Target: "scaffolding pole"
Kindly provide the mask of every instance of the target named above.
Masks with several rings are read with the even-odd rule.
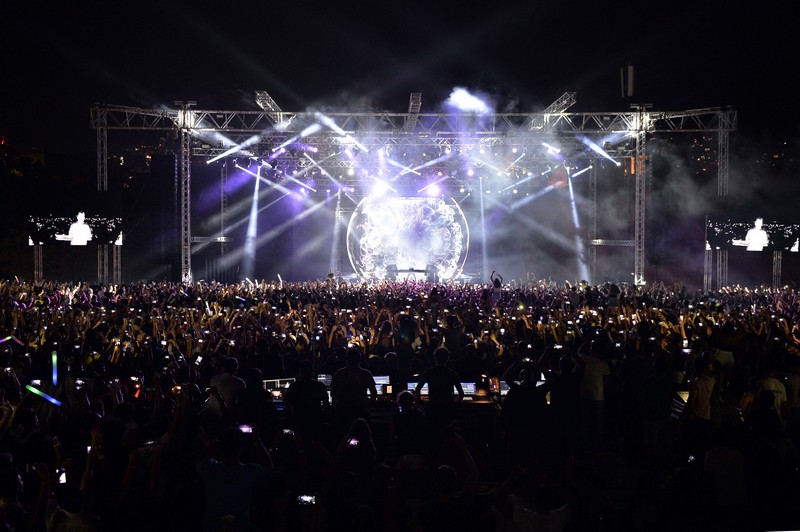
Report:
[[[38,285],[42,284],[44,280],[43,269],[43,255],[42,250],[43,246],[40,244],[34,244],[34,283]]]
[[[97,284],[102,285],[106,284],[108,281],[108,253],[107,244],[101,244],[97,246]]]
[[[773,261],[772,284],[772,289],[777,290],[781,287],[782,267],[782,251],[778,250],[773,251]]]
[[[634,234],[635,249],[634,268],[634,285],[640,286],[645,284],[644,270],[645,266],[645,254],[646,210],[648,171],[649,166],[646,156],[646,138],[649,121],[649,116],[646,104],[638,107],[638,120],[635,132],[636,136],[635,181]]]
[[[597,248],[593,243],[597,238],[597,178],[595,165],[590,166],[589,175],[589,183],[591,204],[591,208],[589,230],[589,244],[588,248],[591,279],[588,281],[593,284],[597,278]]]

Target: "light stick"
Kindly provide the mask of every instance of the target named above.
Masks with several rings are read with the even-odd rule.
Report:
[[[0,339],[0,344],[4,343],[10,340],[14,340],[16,342],[20,345],[24,345],[24,343],[19,340],[19,339],[12,335],[11,335],[4,338]]]
[[[39,396],[57,406],[61,406],[63,404],[58,400],[42,391],[28,384],[24,387],[29,391]]]

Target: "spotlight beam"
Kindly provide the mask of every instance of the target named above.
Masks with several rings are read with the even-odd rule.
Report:
[[[458,204],[460,205],[470,197],[470,194],[466,194],[462,199],[457,201]],[[506,209],[508,208],[504,206]]]
[[[231,205],[230,204],[226,210],[226,217],[230,219],[242,214],[249,208],[250,202],[246,199],[242,199]],[[209,216],[209,224],[214,226],[219,224],[221,215],[218,213]],[[260,200],[265,198],[276,189],[272,187],[265,189],[261,189],[259,193]],[[229,226],[226,222],[226,227],[230,227]]]
[[[319,112],[315,112],[315,118],[321,122],[326,126],[357,146],[366,153],[369,153],[369,149],[337,125],[332,119],[325,115]]]
[[[580,233],[580,229],[581,229],[571,177],[568,177],[568,185],[570,197],[570,205],[572,213],[573,223],[575,230],[575,241],[574,245],[578,263],[579,274],[581,279],[589,279],[589,272],[585,258],[583,242]]]
[[[596,143],[590,139],[583,137],[579,137],[579,140],[593,151],[618,166],[621,166],[622,163],[616,160],[604,150]]]
[[[386,160],[390,165],[400,168],[404,170],[403,174],[401,174],[392,179],[393,180],[397,179],[400,175],[404,175],[406,173],[413,173],[417,175],[422,175],[416,170],[406,166],[388,157]]]
[[[326,170],[316,161],[306,153],[303,155],[318,169],[331,181],[340,189],[345,186],[337,180]],[[329,155],[320,161],[321,163],[334,155]]]
[[[265,182],[270,186],[279,190],[285,193],[291,193],[291,190],[278,183],[273,182],[237,164],[235,167],[251,175],[257,179],[263,180]]]
[[[288,146],[301,139],[311,135],[320,131],[323,127],[316,123],[307,127],[302,131],[298,134],[288,139],[280,145],[272,149],[273,153],[278,151],[283,150]]]
[[[254,187],[250,215],[249,217],[244,248],[244,258],[242,266],[242,271],[245,277],[249,277],[254,274],[255,258],[255,240],[257,232],[259,187],[261,179],[260,170],[260,165],[257,172],[257,179],[254,180]]]
[[[420,193],[431,187],[436,185],[450,178],[450,176],[449,175],[445,175],[439,179],[429,184],[418,190],[418,193]]]
[[[486,200],[490,203],[491,203],[493,207],[501,208],[503,210],[507,212],[511,212],[512,208],[505,204],[500,202],[496,197],[488,196],[487,195]]]
[[[290,192],[287,192],[258,209],[258,215],[271,207],[284,198],[290,195]],[[249,221],[249,217],[243,217],[237,221],[229,224],[226,227],[227,230],[231,231]],[[191,248],[193,254],[201,251],[213,243],[213,241],[209,241],[207,242],[198,243]],[[265,194],[269,194],[273,189],[269,189],[271,190],[266,192],[262,191],[260,193],[260,198],[265,197]]]
[[[592,168],[594,166],[590,165],[589,166],[585,168],[580,170],[572,175],[571,178],[574,178],[586,172]]]
[[[337,259],[340,259],[340,249],[341,233],[340,226],[343,225],[343,218],[341,208],[341,191],[337,191],[335,195],[336,204],[334,214],[334,222],[332,225],[331,245],[330,252],[329,271],[338,274],[340,269]]]
[[[505,171],[507,172],[518,162],[526,155],[523,153],[513,161],[507,166]]]
[[[398,193],[397,189],[394,188],[386,182],[386,181],[376,177],[372,176],[367,176],[371,179],[378,183],[383,185],[393,192]]]
[[[327,199],[313,204],[297,215],[275,226],[268,232],[258,236],[255,241],[255,250],[276,238],[284,231],[300,221],[306,218],[327,204]],[[244,249],[240,248],[220,259],[225,266],[229,266],[241,259],[244,253]]]
[[[569,251],[574,251],[574,244],[566,241],[554,233],[551,227],[546,226],[535,221],[524,215],[518,215],[514,218],[529,229],[539,234],[549,241],[563,249]],[[487,195],[487,200],[491,202],[495,205],[501,205],[496,198],[493,198]]]
[[[483,159],[479,157],[470,157],[470,160],[474,162],[479,163],[484,166],[486,166],[498,172],[503,172],[504,170],[487,160]]]
[[[287,176],[288,179],[300,185],[313,192],[317,192],[317,190],[307,184],[300,181],[294,177],[292,176]]]
[[[287,194],[291,194],[292,190],[278,183],[269,180],[249,170],[242,167],[237,164],[236,167],[245,172],[251,175],[264,182],[270,186],[278,190]],[[293,181],[314,192],[317,190],[309,186],[292,177],[287,175],[287,179]]]
[[[511,210],[515,210],[520,207],[546,194],[556,188],[555,185],[548,185],[548,186],[532,195],[522,198],[511,205]]]
[[[293,259],[302,262],[308,253],[323,246],[330,238],[330,234],[323,232],[304,242],[300,247],[295,249],[293,253]],[[282,270],[282,267],[277,268]]]
[[[500,192],[502,192],[513,188],[516,187],[521,184],[534,179],[538,177],[540,177],[540,175],[530,175],[525,178],[514,183],[500,190]]]
[[[542,142],[542,145],[546,147],[548,152],[549,153],[557,155],[560,154],[560,149],[555,147],[551,145],[546,142]]]
[[[269,203],[259,208],[258,211],[259,214],[263,212],[277,203],[284,198],[290,195],[290,193],[284,193],[283,195],[275,199]],[[204,249],[214,242],[205,242],[203,243],[199,243],[192,248],[192,253],[196,253]],[[244,217],[236,222],[229,225],[228,228],[232,230],[237,228],[249,220],[249,217]]]
[[[393,178],[392,181],[394,181],[407,173],[412,172],[420,174],[416,171],[436,164],[440,162],[444,161],[452,157],[452,153],[446,154],[439,157],[426,162],[414,168],[407,171],[402,172]]]
[[[260,137],[259,135],[254,135],[240,144],[232,147],[224,152],[206,161],[206,164],[209,164],[225,157],[243,150],[243,149],[253,145],[259,141]]]
[[[479,176],[479,194],[480,216],[481,238],[481,250],[482,260],[481,269],[483,276],[488,270],[487,244],[486,231],[486,223],[484,199],[485,195],[483,189],[483,178]]]

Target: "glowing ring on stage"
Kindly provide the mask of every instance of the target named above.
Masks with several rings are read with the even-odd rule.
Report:
[[[361,200],[350,219],[347,232],[347,249],[350,262],[356,273],[363,279],[382,279],[387,277],[387,266],[396,265],[399,270],[424,271],[430,265],[435,266],[439,279],[443,281],[457,277],[462,273],[469,247],[469,230],[466,218],[458,203],[452,198],[448,201],[441,198],[417,197],[368,197]]]

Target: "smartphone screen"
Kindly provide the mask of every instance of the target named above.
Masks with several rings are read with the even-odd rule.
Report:
[[[314,495],[299,495],[298,498],[298,504],[302,506],[309,506],[314,505],[316,501]]]

